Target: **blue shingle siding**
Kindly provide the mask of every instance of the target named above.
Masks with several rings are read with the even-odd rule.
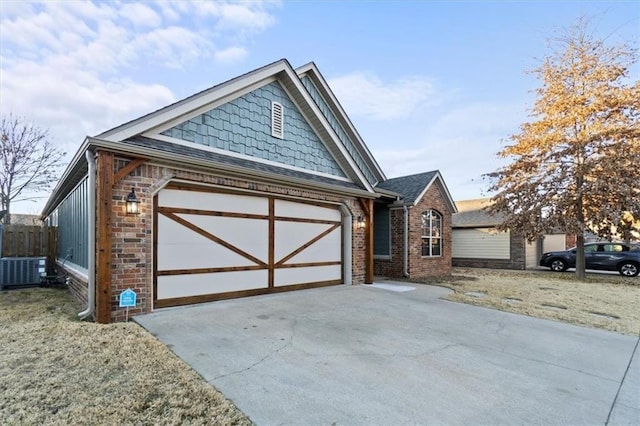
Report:
[[[364,160],[350,139],[313,83],[308,77],[303,77],[301,80],[304,86],[329,123],[332,128],[336,133],[338,137],[368,181],[371,185],[375,185],[377,181],[374,175],[366,164]]]
[[[67,197],[58,207],[53,215],[57,218],[58,234],[58,250],[57,257],[66,263],[72,263],[84,269],[88,268],[87,247],[88,242],[87,209],[87,194],[88,180],[86,177]]]
[[[164,135],[191,142],[302,168],[335,176],[345,177],[344,173],[277,81],[273,82],[163,132]],[[271,101],[279,102],[284,108],[284,139],[271,137]]]

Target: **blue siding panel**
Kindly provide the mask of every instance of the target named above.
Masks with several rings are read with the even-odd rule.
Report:
[[[163,132],[167,136],[216,148],[299,167],[345,178],[345,174],[278,82],[273,82]],[[284,139],[271,137],[271,101],[279,102],[284,108]]]
[[[86,177],[67,197],[58,207],[53,215],[57,219],[58,233],[58,248],[57,257],[67,263],[72,263],[86,269],[88,266],[88,257],[87,253],[88,247],[87,201],[88,180]]]
[[[374,255],[390,255],[390,210],[386,205],[374,204]]]

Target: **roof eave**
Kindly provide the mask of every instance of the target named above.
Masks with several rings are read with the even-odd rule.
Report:
[[[82,179],[80,175],[84,176],[87,172],[85,170],[87,166],[85,153],[89,147],[89,137],[86,137],[82,144],[68,165],[52,191],[50,196],[42,210],[41,217],[46,218],[54,209]]]
[[[430,182],[426,185],[424,189],[420,194],[413,202],[414,205],[418,204],[432,184],[438,180],[442,186],[444,191],[445,199],[452,213],[458,213],[457,207],[439,171],[437,171],[433,177]]]
[[[241,177],[250,177],[257,178],[263,181],[275,182],[310,189],[320,189],[325,191],[329,190],[333,193],[337,193],[368,198],[377,198],[376,194],[370,192],[364,189],[349,188],[322,182],[317,182],[290,176],[284,176],[276,173],[227,164],[223,164],[214,161],[197,158],[190,156],[151,149],[129,144],[125,142],[118,142],[102,140],[95,138],[89,138],[90,146],[96,148],[102,148],[123,155],[138,155],[147,158],[152,161],[168,161],[179,166],[198,167],[204,172],[232,174]]]
[[[366,144],[351,121],[345,110],[343,108],[314,62],[311,62],[300,67],[295,70],[298,75],[306,74],[310,77],[318,89],[321,90],[323,97],[332,109],[335,116],[340,120],[343,127],[358,144],[356,147],[371,169],[379,182],[386,180],[386,176],[368,148]]]

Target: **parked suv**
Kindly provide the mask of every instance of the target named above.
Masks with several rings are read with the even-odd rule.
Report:
[[[613,271],[617,271],[623,276],[632,277],[637,276],[640,271],[640,244],[612,243],[606,242],[584,244],[586,269]],[[549,267],[552,271],[561,272],[570,268],[575,268],[576,258],[576,247],[565,251],[557,251],[545,253],[541,256],[540,266]]]

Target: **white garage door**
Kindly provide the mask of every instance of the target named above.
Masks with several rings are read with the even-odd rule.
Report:
[[[476,258],[483,259],[510,259],[510,235],[508,231],[504,232],[497,232],[492,228],[475,228],[471,229],[453,229],[452,234],[452,258],[465,258],[472,259]]]
[[[163,307],[342,283],[342,239],[341,214],[337,206],[294,201],[262,196],[171,188],[160,191],[156,200],[154,307]]]

